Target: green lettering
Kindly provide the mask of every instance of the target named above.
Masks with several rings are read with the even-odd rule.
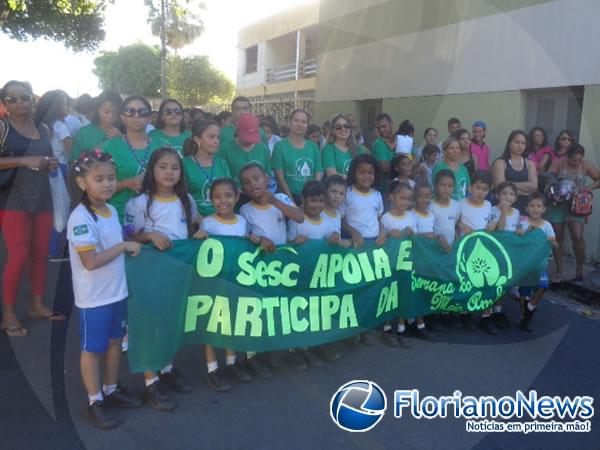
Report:
[[[265,276],[268,272],[267,268],[267,264],[263,261],[259,261],[256,265],[255,271],[257,284],[261,287],[267,287],[267,282],[265,278]]]
[[[281,273],[279,270],[282,264],[281,261],[273,261],[268,265],[267,270],[267,275],[270,277],[269,286],[279,286],[281,283]]]
[[[351,253],[348,253],[343,260],[343,277],[345,282],[349,284],[356,284],[360,282],[362,278],[362,274],[360,268],[360,266],[355,255]]]
[[[188,298],[185,321],[184,332],[191,332],[196,330],[197,324],[197,319],[199,316],[207,314],[209,312],[213,302],[212,297],[204,295],[189,296]]]
[[[342,272],[343,258],[341,254],[334,254],[330,255],[330,259],[328,275],[327,282],[327,287],[335,287],[335,278],[336,274]]]
[[[281,284],[286,287],[295,287],[297,284],[297,278],[292,278],[291,274],[295,273],[298,274],[300,268],[298,264],[294,263],[290,263],[285,266],[283,271]]]
[[[409,259],[411,255],[412,247],[412,240],[402,240],[400,246],[396,267],[396,271],[408,271],[412,270],[412,260]]]
[[[332,327],[332,323],[331,319],[334,314],[339,310],[340,305],[340,301],[338,296],[332,295],[326,295],[321,298],[321,305],[322,327],[322,331],[329,331]]]
[[[207,332],[215,333],[219,333],[219,325],[221,329],[220,334],[231,336],[231,323],[229,303],[229,299],[221,296],[216,296],[215,299],[209,321],[207,327]]]
[[[290,317],[289,313],[288,298],[286,297],[280,297],[280,309],[281,317],[282,335],[286,335],[291,333]]]
[[[246,286],[253,286],[256,282],[254,271],[252,264],[256,254],[248,252],[243,252],[238,259],[238,265],[242,271],[236,276],[236,281],[240,284]]]
[[[373,254],[375,266],[375,275],[378,280],[385,277],[391,277],[391,271],[390,264],[388,256],[386,252],[383,248],[373,250]]]
[[[385,310],[387,304],[387,300],[389,288],[385,285],[380,292],[377,309],[376,313],[376,317],[379,317]]]
[[[237,336],[246,336],[246,326],[250,324],[250,336],[255,337],[261,336],[262,332],[262,321],[260,317],[261,313],[261,303],[259,298],[251,297],[239,297],[238,300],[234,334]]]
[[[198,275],[202,277],[215,277],[221,272],[224,261],[224,248],[222,243],[218,240],[209,238],[204,241],[201,245],[198,252],[196,266]]]
[[[331,287],[327,284],[326,279],[328,260],[328,254],[321,254],[318,259],[309,286],[310,290],[318,287],[322,288]]]
[[[290,304],[290,311],[291,323],[292,329],[296,332],[303,332],[307,329],[309,324],[307,319],[305,318],[300,319],[298,316],[298,310],[301,309],[305,310],[308,306],[308,301],[304,297],[296,296],[291,299]]]
[[[279,298],[277,297],[262,298],[262,304],[263,308],[266,312],[267,328],[268,336],[275,336],[275,331],[274,308],[279,306]]]
[[[347,294],[342,297],[340,309],[339,328],[344,329],[350,327],[354,327],[358,326],[353,300],[352,294]]]
[[[309,307],[310,331],[313,332],[319,331],[320,316],[319,311],[319,296],[309,296]]]
[[[374,281],[375,277],[367,253],[363,252],[358,254],[358,260],[362,269],[363,274],[366,282]]]

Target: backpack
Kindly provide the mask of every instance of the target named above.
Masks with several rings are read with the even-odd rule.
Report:
[[[571,200],[570,210],[570,214],[574,216],[580,217],[584,217],[588,216],[592,214],[593,206],[593,194],[591,190],[587,188],[581,188],[574,194]]]

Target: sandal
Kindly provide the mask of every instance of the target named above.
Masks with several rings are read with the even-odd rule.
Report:
[[[550,277],[550,281],[554,284],[558,284],[562,283],[562,275],[555,273]]]
[[[38,314],[29,314],[29,317],[34,320],[41,320],[58,321],[62,321],[66,319],[66,317],[64,314],[54,311],[53,313],[48,315]]]
[[[6,334],[9,337],[23,337],[27,335],[28,333],[27,329],[25,328],[20,324],[12,324],[14,325],[4,326],[3,325],[2,329]]]

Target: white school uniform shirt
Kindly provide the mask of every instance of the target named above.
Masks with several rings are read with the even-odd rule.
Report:
[[[69,130],[71,136],[74,136],[83,125],[88,125],[90,121],[86,119],[87,123],[83,123],[80,117],[78,117],[72,114],[68,114],[63,120]],[[81,116],[84,117],[86,116]]]
[[[54,155],[58,160],[60,164],[68,164],[69,157],[66,151],[64,144],[64,140],[72,136],[66,124],[63,121],[57,120],[52,124],[52,132],[51,145]]]
[[[286,223],[286,218],[280,210],[271,204],[267,205],[259,205],[252,201],[240,207],[240,213],[246,220],[249,226],[250,232],[260,237],[265,237],[269,239],[276,245],[281,245],[286,243],[287,234]],[[286,194],[278,193],[274,194],[277,199],[288,205],[295,206]]]
[[[512,208],[510,212],[506,215],[504,231],[516,232],[519,225],[520,219],[520,213],[516,208]],[[501,214],[500,210],[497,206],[493,206],[491,213],[491,222],[498,222]]]
[[[79,204],[70,215],[67,227],[67,236],[69,243],[70,262],[72,273],[73,287],[76,306],[80,308],[92,308],[118,302],[124,299],[128,296],[125,268],[125,259],[123,254],[104,265],[91,271],[86,269],[81,260],[79,252],[94,250],[99,253],[123,242],[122,229],[118,219],[118,213],[113,206],[107,205],[110,213],[105,215],[96,212],[97,221],[83,204]]]
[[[394,214],[390,212],[386,212],[382,217],[381,220],[383,227],[386,232],[393,230],[404,231],[406,227],[411,228],[411,230],[416,233],[417,231],[417,220],[415,214],[411,211],[406,211],[403,215],[399,216]]]
[[[384,210],[382,197],[380,192],[371,188],[368,193],[363,193],[351,186],[347,190],[345,201],[341,207],[341,213],[345,218],[348,224],[355,228],[363,238],[376,238],[379,233],[379,218]]]
[[[188,228],[183,205],[180,199],[176,196],[165,198],[154,197],[150,209],[150,216],[147,212],[148,194],[143,193],[129,200],[126,205],[125,212],[124,226],[127,234],[131,234],[139,232],[157,232],[172,240],[188,239]],[[196,204],[192,197],[188,194],[191,210],[191,221],[197,217],[198,213]]]
[[[304,236],[311,240],[327,239],[332,234],[340,231],[336,227],[336,223],[331,218],[327,219],[326,214],[322,212],[318,221],[314,221],[305,215],[305,219],[303,223],[299,224],[291,220],[288,222],[287,241],[293,241],[300,235]]]
[[[444,236],[448,243],[451,244],[454,242],[456,235],[456,225],[460,217],[460,206],[459,202],[453,199],[450,199],[450,203],[446,206],[442,205],[433,200],[428,208],[434,217],[434,232],[435,234]]]
[[[232,236],[245,237],[248,233],[248,224],[245,218],[236,214],[234,218],[230,221],[224,219],[216,215],[207,216],[203,218],[200,224],[200,229],[206,232],[210,236],[214,235],[217,236]]]
[[[468,226],[475,231],[484,230],[491,220],[491,212],[492,208],[490,202],[486,200],[480,205],[474,205],[466,198],[461,200],[460,199],[461,222]]]
[[[411,155],[414,143],[413,137],[406,135],[397,135],[396,138],[395,154],[404,154]]]
[[[332,226],[335,231],[341,234],[341,223],[342,215],[339,210],[336,210],[335,215],[333,215],[329,214],[325,209],[322,214],[322,215],[324,219],[332,222]]]
[[[433,214],[429,211],[425,214],[420,212],[415,209],[413,211],[416,221],[416,230],[413,230],[418,234],[429,233],[433,233],[434,231],[435,218]]]
[[[555,238],[555,233],[552,225],[547,221],[545,219],[541,227],[538,227],[546,234],[547,238]],[[530,225],[528,218],[526,218],[519,224],[519,228],[521,228],[527,231]]]

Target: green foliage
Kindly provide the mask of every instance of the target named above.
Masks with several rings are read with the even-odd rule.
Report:
[[[108,0],[0,0],[0,29],[10,37],[22,41],[43,37],[62,43],[75,50],[95,50],[106,34],[103,29],[104,9]]]
[[[191,43],[203,33],[204,27],[203,23],[199,16],[199,11],[204,9],[204,4],[196,0],[165,0],[165,31],[166,45],[171,48],[177,50]],[[160,36],[161,15],[160,0],[144,0],[149,9],[148,21],[151,25],[152,33],[156,36]]]
[[[160,85],[160,59],[159,50],[140,43],[131,45],[122,47],[116,52],[106,51],[94,60],[95,68],[93,72],[99,79],[101,88],[105,90],[109,89],[124,94],[137,94],[156,98]]]
[[[228,102],[232,97],[234,93],[234,85],[224,74],[213,67],[206,56],[181,57],[177,55],[169,58],[168,63],[168,80],[169,96],[180,100],[184,106],[190,107],[212,103],[217,103]]]

